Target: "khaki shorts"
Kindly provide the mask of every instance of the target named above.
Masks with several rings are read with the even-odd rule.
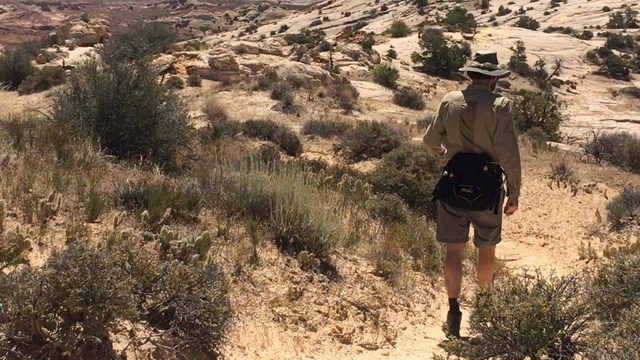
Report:
[[[479,248],[496,245],[501,241],[502,215],[502,206],[498,209],[498,214],[494,214],[494,210],[478,211],[468,211],[459,209],[448,205],[438,201],[437,217],[436,240],[443,243],[452,244],[466,243],[469,238],[469,233],[470,225],[474,226],[474,245]]]

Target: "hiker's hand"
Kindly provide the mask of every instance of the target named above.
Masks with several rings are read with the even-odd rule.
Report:
[[[516,196],[509,196],[506,203],[504,207],[504,212],[507,216],[511,215],[518,210],[518,197]]]

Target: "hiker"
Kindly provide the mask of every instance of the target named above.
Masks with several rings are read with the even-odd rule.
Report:
[[[442,176],[434,191],[434,198],[437,202],[436,240],[446,245],[446,258],[444,266],[444,276],[449,302],[449,310],[444,330],[450,337],[460,337],[460,327],[462,316],[458,301],[461,290],[464,249],[469,237],[469,227],[473,224],[474,232],[473,242],[479,251],[477,271],[477,280],[480,289],[485,289],[492,283],[495,269],[495,246],[501,241],[502,211],[507,215],[511,215],[517,210],[521,183],[521,170],[520,157],[510,100],[493,92],[499,79],[510,75],[509,71],[500,69],[496,52],[482,51],[475,54],[472,62],[458,71],[465,72],[471,83],[465,90],[450,92],[444,96],[434,120],[427,129],[423,139],[427,147],[445,166]],[[503,173],[506,178],[506,203],[501,210],[504,199]]]

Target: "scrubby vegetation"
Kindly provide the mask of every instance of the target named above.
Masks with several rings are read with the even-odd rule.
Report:
[[[388,33],[393,37],[397,38],[404,37],[408,36],[411,32],[411,29],[405,22],[396,20],[391,24],[387,30]]]
[[[399,77],[399,71],[389,64],[380,64],[373,68],[372,73],[374,81],[388,88],[395,89],[396,87],[396,82]]]
[[[341,143],[341,148],[347,158],[352,161],[360,161],[372,158],[379,158],[383,155],[399,147],[403,143],[403,138],[397,131],[387,124],[373,121],[371,122],[363,121],[358,123],[355,127],[347,131],[343,136]]]
[[[457,45],[449,46],[442,32],[437,29],[425,29],[420,37],[419,44],[421,49],[420,53],[414,52],[411,56],[413,62],[422,64],[420,70],[428,74],[446,77],[449,77],[464,65],[467,56],[461,47]]]
[[[0,89],[6,86],[10,90],[16,90],[22,83],[26,79],[34,72],[31,62],[32,58],[23,47],[5,49],[0,55]]]
[[[640,226],[640,190],[633,188],[626,188],[608,204],[607,208],[608,212],[607,219],[612,225],[614,229],[621,229],[626,226]]]
[[[474,15],[464,8],[457,6],[450,10],[449,10],[442,21],[442,23],[446,26],[448,31],[452,31],[459,30],[465,32],[469,32],[477,26]]]
[[[631,172],[640,173],[640,137],[624,132],[616,132],[614,133],[603,133],[594,135],[585,146],[585,150],[598,161],[603,161],[622,168]]]
[[[423,110],[425,106],[425,102],[422,93],[414,89],[410,88],[403,88],[399,90],[394,92],[393,102],[397,105],[415,110]]]
[[[523,133],[538,127],[545,135],[547,140],[558,141],[560,138],[560,125],[564,119],[561,110],[565,104],[552,93],[548,92],[536,92],[525,90],[519,90],[516,94],[514,105],[514,120],[517,130]]]
[[[350,127],[350,125],[344,122],[335,120],[308,120],[303,124],[302,133],[305,135],[315,135],[319,136],[323,138],[330,138],[344,134]]]
[[[19,94],[27,94],[45,91],[55,86],[62,85],[65,81],[65,73],[63,67],[53,66],[48,66],[41,69],[35,70],[34,73],[28,76],[21,83],[17,90]]]

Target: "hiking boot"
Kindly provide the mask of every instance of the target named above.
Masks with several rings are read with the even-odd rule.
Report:
[[[462,317],[462,313],[457,313],[447,312],[447,319],[444,328],[445,334],[449,337],[460,338],[460,330]]]

